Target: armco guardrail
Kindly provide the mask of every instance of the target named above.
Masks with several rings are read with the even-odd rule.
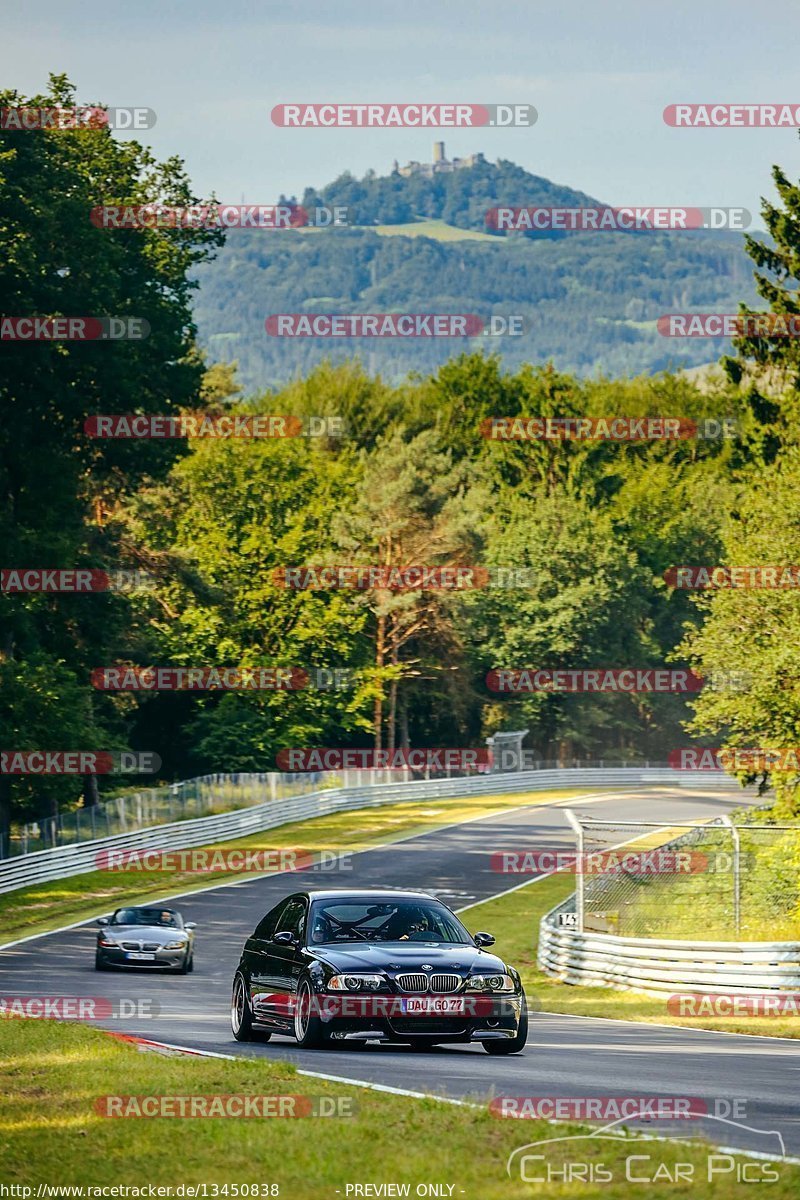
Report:
[[[559,768],[503,774],[486,774],[463,778],[428,780],[351,788],[330,789],[283,800],[271,800],[248,808],[155,827],[83,843],[43,850],[0,861],[0,893],[35,884],[97,870],[97,855],[110,849],[186,849],[245,836],[290,823],[345,810],[417,800],[535,791],[558,788],[654,786],[658,785],[726,788],[736,786],[725,773],[676,771],[668,768]]]
[[[622,937],[617,935],[578,931],[557,925],[559,913],[573,911],[574,897],[570,898],[541,918],[537,961],[541,970],[566,983],[629,989],[658,994],[684,992],[745,994],[800,989],[800,943],[684,941],[663,939]]]

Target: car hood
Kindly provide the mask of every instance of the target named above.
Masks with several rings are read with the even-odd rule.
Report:
[[[181,929],[158,926],[146,926],[138,925],[120,925],[106,926],[100,931],[108,934],[115,939],[122,940],[157,942],[163,944],[182,938],[188,939],[188,931]]]
[[[344,946],[340,947],[328,946],[311,947],[310,951],[315,957],[338,972],[355,971],[395,970],[408,971],[419,970],[421,964],[429,964],[437,971],[451,970],[466,973],[494,973],[506,971],[506,965],[499,957],[486,951],[470,945],[445,946],[420,942],[400,943],[395,942]]]

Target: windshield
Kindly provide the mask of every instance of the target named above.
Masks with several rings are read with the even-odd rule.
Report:
[[[116,911],[110,923],[116,925],[162,926],[164,927],[183,928],[181,915],[171,910],[155,908],[125,908]]]
[[[309,926],[309,942],[314,945],[356,941],[381,942],[413,942],[459,944],[472,944],[472,938],[454,915],[442,905],[435,902],[397,901],[378,903],[345,899],[332,901],[317,901],[312,905]]]

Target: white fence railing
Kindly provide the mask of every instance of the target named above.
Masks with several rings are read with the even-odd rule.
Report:
[[[654,786],[661,785],[716,789],[735,789],[736,783],[722,772],[690,772],[661,767],[624,768],[561,768],[476,776],[323,790],[292,798],[272,800],[248,808],[172,823],[82,843],[42,850],[0,861],[0,892],[97,870],[101,855],[111,849],[187,849],[241,837],[297,821],[346,810],[417,800],[540,791],[552,789]]]
[[[660,994],[683,992],[741,994],[800,989],[800,943],[684,941],[649,938],[631,938],[559,927],[558,918],[561,912],[574,911],[574,896],[542,917],[539,935],[538,964],[541,970],[565,983],[629,989]]]

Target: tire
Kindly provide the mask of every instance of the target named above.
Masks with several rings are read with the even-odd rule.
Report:
[[[231,1025],[234,1038],[238,1041],[251,1041],[254,1037],[253,1025],[248,986],[243,974],[237,971],[233,982],[231,1006]]]
[[[295,1005],[294,1024],[294,1036],[299,1046],[303,1048],[316,1049],[324,1047],[329,1041],[328,1035],[319,1016],[310,1011],[312,1006],[313,994],[308,978],[301,978],[298,984],[297,997]]]
[[[178,974],[185,975],[193,971],[194,967],[193,958],[193,949],[184,959],[177,969]]]
[[[108,970],[108,965],[99,953],[100,952],[96,952],[95,959],[95,970],[100,971],[104,971]]]
[[[521,1052],[525,1048],[528,1034],[528,1016],[526,999],[523,992],[518,1033],[511,1039],[495,1039],[483,1041],[483,1048],[489,1054],[495,1056],[503,1056]]]

